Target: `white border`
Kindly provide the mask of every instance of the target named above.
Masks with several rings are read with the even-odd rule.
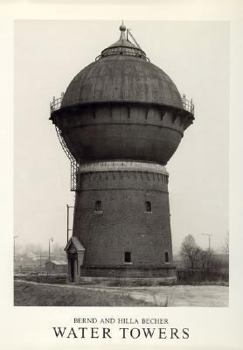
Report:
[[[37,2],[1,2],[0,7],[1,18],[0,25],[1,55],[0,75],[1,79],[1,162],[2,166],[1,195],[2,232],[1,239],[2,258],[1,263],[1,344],[4,349],[74,349],[82,347],[86,349],[101,349],[102,341],[90,344],[74,340],[61,341],[54,338],[51,332],[52,325],[71,325],[73,317],[92,315],[107,317],[113,315],[131,317],[141,316],[168,317],[172,326],[179,327],[191,327],[191,337],[187,342],[177,341],[160,342],[140,341],[123,343],[114,339],[108,343],[104,343],[104,348],[113,348],[116,342],[118,349],[123,347],[135,349],[137,347],[162,348],[221,349],[242,349],[243,340],[242,329],[243,324],[242,279],[242,234],[243,230],[242,217],[242,194],[243,190],[242,181],[243,177],[241,164],[243,151],[242,136],[242,120],[243,116],[242,93],[243,70],[242,66],[243,58],[243,1],[206,0],[202,1],[183,0],[142,2],[134,1],[124,5],[119,1],[108,4],[98,1],[89,5],[81,1],[72,5],[68,4],[58,4],[54,1],[41,5]],[[14,57],[13,44],[15,19],[122,19],[145,20],[226,20],[231,22],[231,39],[230,122],[230,235],[231,239],[230,266],[230,308],[170,308],[166,309],[134,308],[43,308],[13,307],[12,273],[13,221],[13,191],[12,186],[13,180],[13,87],[14,83],[13,64]]]

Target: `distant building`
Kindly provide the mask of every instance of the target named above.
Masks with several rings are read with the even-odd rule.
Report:
[[[51,273],[66,273],[67,271],[67,262],[63,261],[49,260],[51,261],[47,261],[45,265],[46,269],[46,272]]]

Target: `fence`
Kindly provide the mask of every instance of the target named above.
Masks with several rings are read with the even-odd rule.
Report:
[[[50,103],[50,111],[51,113],[61,108],[62,100],[63,100],[64,92],[63,94],[62,92],[61,97],[58,98],[54,97],[53,98],[51,102]]]
[[[187,99],[185,94],[182,95],[182,100],[183,108],[187,111],[193,114],[194,114],[194,104],[191,98],[190,100],[188,99]]]

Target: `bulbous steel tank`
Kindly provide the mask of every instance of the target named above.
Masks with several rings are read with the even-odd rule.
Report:
[[[124,159],[122,160],[137,160],[153,162],[165,165],[176,150],[183,136],[184,130],[193,122],[193,104],[182,98],[175,84],[165,72],[150,62],[141,48],[131,42],[125,35],[125,26],[120,27],[121,34],[120,39],[114,44],[102,51],[100,56],[92,63],[79,72],[70,83],[59,105],[54,101],[52,108],[51,119],[61,131],[62,136],[75,159],[80,164],[92,161]]]

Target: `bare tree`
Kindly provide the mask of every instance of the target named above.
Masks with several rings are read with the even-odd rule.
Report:
[[[198,247],[193,236],[191,235],[187,235],[184,240],[182,244],[180,254],[186,267],[192,269],[198,267],[198,263],[200,259],[201,253],[202,255],[202,250]]]
[[[199,260],[199,267],[202,269],[207,269],[211,268],[216,267],[216,260],[214,251],[211,248],[210,250],[208,249],[206,250],[200,249]]]
[[[183,279],[190,282],[221,279],[227,281],[228,281],[227,261],[223,260],[221,256],[217,256],[212,249],[208,249],[204,250],[197,245],[193,236],[191,235],[187,235],[184,240],[181,246],[180,254],[182,258],[184,265],[184,271],[188,273],[181,275]],[[225,253],[220,255],[226,255]]]

